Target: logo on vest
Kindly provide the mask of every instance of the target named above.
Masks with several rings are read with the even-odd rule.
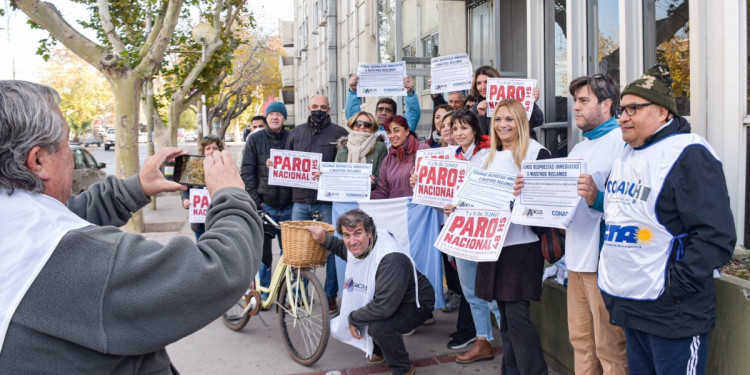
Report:
[[[623,202],[632,199],[631,203],[636,203],[637,200],[647,201],[650,194],[651,188],[642,185],[640,179],[637,183],[626,181],[621,181],[611,180],[607,182],[605,189],[607,194],[611,194],[615,196],[614,199]]]
[[[610,242],[628,244],[640,244],[649,242],[652,238],[652,234],[650,230],[646,228],[640,228],[636,226],[607,225],[604,235],[604,240]]]
[[[367,287],[365,284],[361,283],[357,283],[352,279],[354,278],[348,278],[350,279],[346,280],[343,287],[349,292],[353,292],[356,291],[361,292],[365,292],[367,291]]]

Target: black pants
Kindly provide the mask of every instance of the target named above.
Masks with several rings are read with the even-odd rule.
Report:
[[[530,319],[530,301],[519,301],[507,302],[497,301],[501,316],[501,324],[500,329],[503,346],[503,357],[501,369],[501,373],[505,375],[528,374],[548,374],[547,366],[544,360],[538,335]]]
[[[467,340],[476,336],[476,331],[471,313],[470,306],[463,295],[457,271],[453,267],[448,260],[448,256],[444,253],[441,253],[444,269],[444,273],[448,289],[461,296],[459,308],[456,325],[456,331],[450,337],[463,341]]]
[[[405,346],[402,334],[407,332],[422,324],[432,313],[432,309],[424,308],[417,308],[415,303],[403,303],[392,316],[384,320],[370,322],[368,328],[368,333],[373,339],[376,345],[374,353],[378,355],[378,348],[384,357],[393,374],[405,374],[409,372],[411,365]]]

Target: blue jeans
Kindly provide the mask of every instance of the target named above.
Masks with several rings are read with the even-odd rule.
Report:
[[[272,242],[273,238],[271,234],[276,236],[282,255],[283,253],[281,234],[279,230],[270,226],[268,228],[264,228],[265,235],[264,236],[263,261],[258,272],[258,277],[260,281],[260,285],[266,288],[269,287],[272,275],[271,265],[273,256],[272,253]],[[285,221],[291,220],[292,216],[292,204],[289,205],[278,210],[265,204],[262,208],[272,219],[278,223]],[[266,293],[262,293],[262,298],[266,298]]]
[[[332,204],[321,202],[314,204],[295,202],[293,205],[292,220],[312,220],[312,215],[314,211],[318,211],[322,216],[322,221],[327,223],[332,224]],[[333,253],[329,253],[326,263],[326,277],[324,289],[327,296],[332,297],[336,297],[339,289],[338,287],[335,260]]]
[[[475,296],[475,286],[477,266],[477,262],[456,258],[456,264],[463,294],[470,306],[473,319],[476,330],[476,336],[485,338],[489,341],[493,340],[492,328],[490,318],[490,310],[494,314],[496,319],[500,320],[500,313],[496,301],[488,302]]]

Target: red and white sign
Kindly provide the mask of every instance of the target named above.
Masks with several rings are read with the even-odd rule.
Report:
[[[190,200],[189,215],[189,223],[198,223],[202,224],[205,223],[207,210],[210,204],[211,200],[207,189],[190,189],[189,202]]]
[[[421,159],[435,159],[450,160],[455,152],[455,147],[441,147],[439,148],[433,148],[418,150],[416,151],[415,170],[419,170]]]
[[[269,176],[268,185],[273,185],[312,189],[317,189],[318,185],[318,181],[314,178],[316,174],[320,169],[322,154],[317,153],[270,149],[270,157],[273,163],[273,167],[269,169]]]
[[[487,261],[496,261],[500,255],[510,223],[511,210],[492,210],[457,208],[447,221],[434,245],[439,250],[449,255],[468,260],[480,262]]]
[[[456,192],[465,179],[469,168],[469,162],[457,160],[446,160],[425,158],[421,160],[419,168],[416,170],[417,176],[417,182],[414,187],[413,199],[413,203],[442,208],[451,203]]]
[[[496,78],[487,78],[487,95],[486,99],[488,104],[486,115],[488,117],[493,117],[495,106],[499,101],[507,99],[518,99],[523,105],[527,114],[527,120],[530,119],[534,104],[533,90],[537,85],[537,80],[533,79],[518,79]]]

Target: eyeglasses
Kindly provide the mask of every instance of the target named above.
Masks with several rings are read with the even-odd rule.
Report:
[[[642,103],[630,104],[622,106],[617,110],[617,115],[619,118],[623,112],[627,114],[629,116],[634,116],[639,108],[648,106],[653,104],[655,103]]]
[[[387,112],[392,113],[394,112],[392,108],[388,106],[381,106],[383,107],[378,107],[376,108],[376,112]]]
[[[372,122],[368,121],[357,120],[354,125],[355,127],[359,127],[369,129],[373,127],[374,125]]]

